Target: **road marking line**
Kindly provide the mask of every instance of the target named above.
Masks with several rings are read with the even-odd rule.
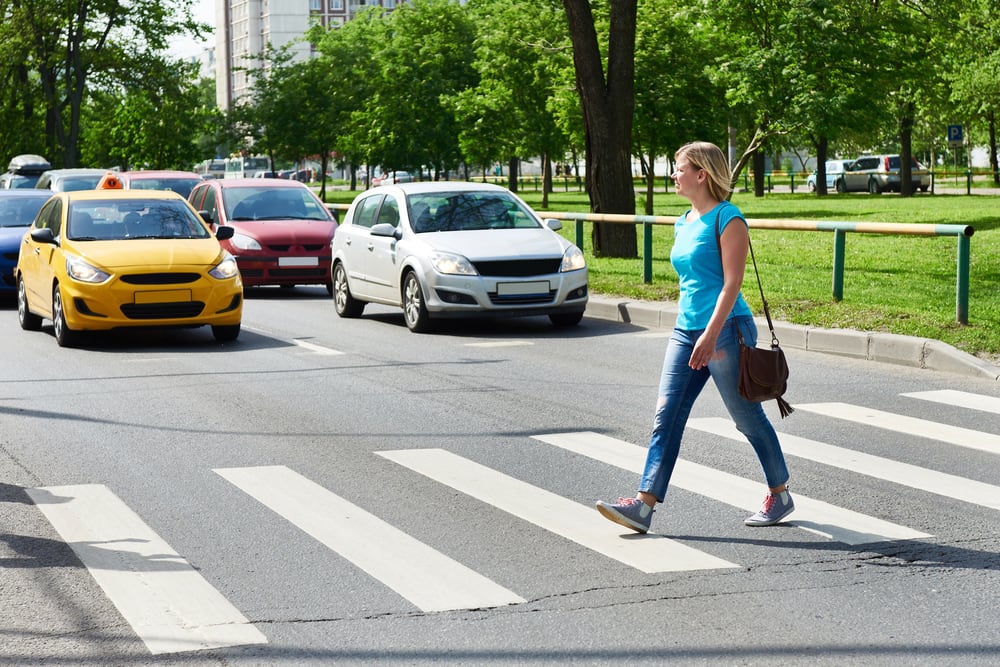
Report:
[[[295,345],[312,352],[323,355],[342,355],[344,352],[324,346],[306,342],[302,340],[293,338],[291,340]]]
[[[993,434],[877,410],[870,408],[837,402],[830,403],[796,404],[795,408],[853,422],[915,436],[937,440],[959,446],[1000,455],[1000,435]]]
[[[266,637],[111,491],[103,485],[77,485],[27,489],[27,493],[60,535],[69,545],[152,654],[173,653],[241,645],[267,643]]]
[[[908,464],[788,434],[782,433],[780,437],[783,451],[788,454],[875,478],[950,498],[961,500],[988,508],[1000,510],[1000,487]],[[743,442],[745,438],[730,420],[720,418],[690,419],[688,424],[691,428]]]
[[[927,538],[928,534],[803,496],[797,493],[793,496],[797,508],[788,523],[811,532],[851,545],[855,545],[886,541]],[[751,512],[758,511],[762,496],[762,484],[678,458],[671,480],[672,485]],[[533,438],[640,475],[644,466],[647,449],[627,442],[591,432],[541,434]]]
[[[483,608],[522,603],[526,600],[383,521],[285,466],[263,466],[259,467],[215,469],[215,472],[311,536],[399,594],[424,612]]]
[[[432,479],[599,553],[647,573],[669,572],[740,567],[734,564],[662,536],[652,534],[641,536],[606,520],[592,507],[582,505],[441,449],[377,451],[382,456]],[[622,539],[622,532],[628,532],[629,539]]]
[[[914,392],[901,394],[901,396],[936,402],[959,407],[1000,414],[1000,398],[956,390],[938,390],[934,391]]]

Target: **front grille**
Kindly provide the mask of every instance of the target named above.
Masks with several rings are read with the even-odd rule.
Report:
[[[495,293],[488,293],[492,304],[503,306],[526,305],[546,304],[553,302],[557,294],[557,290],[551,290],[546,294],[515,295],[507,296],[499,296]]]
[[[329,246],[325,244],[310,244],[306,245],[300,245],[295,247],[301,247],[307,252],[319,252],[325,249],[329,251]],[[267,248],[272,251],[277,252],[287,252],[294,246],[290,244],[286,244],[282,245],[268,245]]]
[[[192,318],[201,314],[205,304],[197,301],[187,301],[183,302],[140,304],[125,304],[121,306],[122,313],[130,319],[141,320],[171,319]]]
[[[494,277],[521,277],[538,276],[558,273],[563,258],[556,258],[529,259],[484,261],[474,262],[474,266],[480,275]]]
[[[147,274],[130,274],[122,276],[120,280],[125,283],[136,285],[152,285],[183,284],[192,283],[198,281],[201,276],[197,273],[151,273]]]

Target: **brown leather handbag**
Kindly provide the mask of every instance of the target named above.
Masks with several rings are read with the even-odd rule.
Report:
[[[744,343],[742,332],[738,330],[740,349],[738,391],[744,399],[754,402],[761,402],[773,399],[777,401],[781,417],[785,418],[795,410],[783,397],[787,389],[787,382],[789,371],[786,359],[775,333],[768,306],[763,290],[752,247],[748,236],[748,244],[762,300],[763,307],[771,336],[770,348],[751,347]],[[719,218],[717,213],[716,226],[716,235],[721,257],[721,237],[718,224]]]

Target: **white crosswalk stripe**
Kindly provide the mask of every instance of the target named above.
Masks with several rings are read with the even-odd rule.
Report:
[[[885,541],[927,538],[928,534],[803,496],[797,492],[794,496],[796,509],[789,523],[814,533],[848,544],[855,545]],[[672,485],[751,512],[758,508],[762,495],[762,482],[749,480],[678,458],[671,480]],[[643,469],[646,453],[645,448],[592,432],[561,433],[533,436],[539,440],[639,474]]]
[[[526,602],[521,597],[413,538],[371,514],[284,466],[216,469],[215,472],[373,577],[381,581],[422,610],[426,612],[501,606]]]
[[[934,391],[927,391],[903,393],[901,396],[940,403],[953,406],[1000,414],[1000,398],[955,390],[936,390]]]
[[[908,487],[994,509],[1000,509],[1000,487],[957,476],[936,471],[853,450],[842,448],[793,435],[782,433],[780,439],[784,453]],[[745,438],[730,420],[718,418],[690,419],[687,427],[744,442]]]
[[[739,567],[732,563],[658,535],[650,534],[627,540],[621,539],[622,528],[601,517],[592,506],[585,506],[513,478],[441,449],[423,449],[377,452],[382,456],[419,473],[601,554],[647,573]]]
[[[109,489],[101,484],[28,488],[27,493],[60,535],[65,540],[152,654],[173,653],[231,646],[267,643],[267,638]]]
[[[983,432],[878,410],[871,408],[838,402],[798,404],[794,408],[835,418],[915,436],[937,440],[959,446],[1000,455],[1000,435]]]

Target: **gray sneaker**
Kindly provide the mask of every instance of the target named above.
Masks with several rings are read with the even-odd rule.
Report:
[[[620,498],[617,503],[606,503],[602,501],[597,501],[596,506],[598,511],[607,519],[640,533],[647,533],[654,510],[644,502],[636,498]]]
[[[760,511],[745,520],[745,525],[758,527],[775,525],[780,522],[792,512],[794,511],[794,503],[787,489],[785,491],[775,494],[769,492],[765,498],[763,505]]]

